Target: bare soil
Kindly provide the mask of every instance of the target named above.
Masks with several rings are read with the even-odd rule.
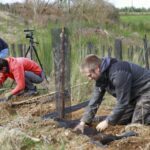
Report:
[[[41,102],[29,104],[22,105],[14,107],[11,107],[11,103],[0,103],[0,125],[3,127],[9,127],[10,129],[17,128],[31,136],[40,139],[41,141],[39,144],[31,145],[31,147],[24,147],[24,149],[29,149],[27,150],[34,149],[47,150],[52,149],[57,150],[55,149],[78,150],[99,150],[103,149],[110,150],[134,150],[132,149],[141,150],[150,150],[150,127],[146,126],[140,126],[136,125],[130,126],[111,126],[103,133],[108,134],[114,134],[112,135],[120,134],[125,131],[132,130],[140,134],[136,137],[131,137],[119,140],[112,142],[108,145],[99,147],[91,143],[90,138],[84,135],[74,133],[72,129],[66,129],[59,126],[57,122],[51,119],[46,120],[42,120],[40,117],[50,112],[55,112],[55,102],[49,102],[43,103],[41,98]],[[100,115],[105,115],[110,114],[111,108],[103,105],[98,113]],[[73,120],[81,118],[84,111],[83,109],[72,113],[72,118]],[[32,97],[17,97],[11,101],[21,101]]]

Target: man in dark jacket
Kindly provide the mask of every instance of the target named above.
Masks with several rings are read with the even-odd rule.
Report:
[[[150,70],[147,70],[135,64],[123,61],[120,61],[116,59],[107,57],[100,59],[95,55],[91,54],[86,57],[81,64],[80,71],[91,80],[95,80],[96,82],[92,97],[84,114],[79,124],[75,128],[75,130],[80,130],[82,133],[85,125],[91,123],[103,99],[103,97],[106,91],[112,95],[117,98],[117,103],[111,114],[106,117],[103,121],[98,124],[96,128],[98,131],[102,131],[106,129],[111,123],[111,125],[122,124],[135,123],[150,124]]]
[[[8,55],[9,54],[8,45],[1,37],[0,40],[0,58],[6,58]]]

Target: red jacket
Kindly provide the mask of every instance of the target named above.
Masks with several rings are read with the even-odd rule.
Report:
[[[21,91],[25,88],[25,77],[24,72],[26,71],[30,71],[38,75],[41,75],[42,70],[37,63],[36,64],[33,60],[26,58],[22,57],[16,58],[12,57],[8,57],[6,60],[8,61],[9,67],[9,73],[0,73],[0,84],[2,84],[8,77],[14,80],[15,80],[17,85],[16,86],[11,92],[13,95],[16,94]]]

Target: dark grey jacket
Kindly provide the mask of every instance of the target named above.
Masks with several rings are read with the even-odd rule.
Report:
[[[149,90],[150,92],[150,71],[143,68],[135,64],[129,63],[130,62],[121,61],[111,58],[106,57],[108,58],[103,58],[102,63],[100,67],[101,72],[101,76],[100,77],[96,82],[92,97],[83,116],[81,120],[87,123],[90,123],[95,115],[103,99],[105,92],[106,91],[112,95],[117,98],[117,103],[111,115],[106,118],[110,124],[116,124],[120,119],[124,113],[124,112],[129,104],[136,101],[136,98],[144,93]]]

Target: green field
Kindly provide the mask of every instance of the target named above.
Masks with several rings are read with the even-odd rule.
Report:
[[[150,23],[150,15],[121,15],[120,17],[121,21],[128,23],[140,23],[141,22],[146,23]]]
[[[121,22],[127,24],[128,24],[132,31],[137,31],[141,33],[145,32],[145,33],[150,31],[150,15],[121,15],[120,18]]]

